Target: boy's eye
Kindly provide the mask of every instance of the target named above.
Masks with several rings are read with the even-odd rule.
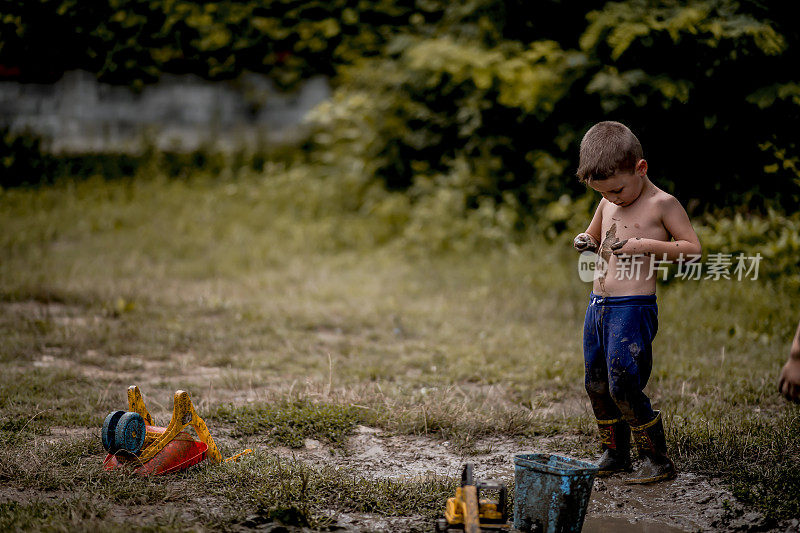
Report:
[[[610,191],[612,193],[616,194],[621,192],[622,190],[622,188],[619,189]]]

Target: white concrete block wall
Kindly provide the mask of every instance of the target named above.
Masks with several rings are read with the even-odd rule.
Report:
[[[163,149],[192,150],[204,145],[212,145],[221,149],[254,148],[263,143],[290,142],[302,135],[302,119],[309,110],[330,96],[331,90],[327,78],[321,76],[310,78],[294,93],[285,94],[276,90],[270,80],[264,76],[251,73],[229,82],[210,82],[194,76],[165,76],[156,84],[147,86],[139,93],[125,87],[102,84],[89,72],[76,71],[67,73],[55,84],[22,84],[10,81],[0,81],[0,126],[7,126],[14,132],[30,131],[45,138],[47,149],[57,153],[78,153],[92,151],[136,151],[147,143]]]

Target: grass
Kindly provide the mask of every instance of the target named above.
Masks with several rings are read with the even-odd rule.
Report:
[[[289,402],[285,401],[277,404],[273,403],[263,404],[256,407],[250,406],[233,407],[227,405],[219,407],[214,418],[234,424],[234,436],[263,435],[266,441],[272,444],[301,448],[306,438],[321,438],[331,443],[343,445],[347,437],[361,420],[361,411],[353,406],[330,403],[313,403],[306,401]]]
[[[589,288],[578,280],[570,242],[531,242],[463,252],[431,253],[394,236],[396,221],[371,212],[342,210],[343,194],[333,183],[309,181],[292,169],[269,165],[265,174],[230,179],[199,176],[189,179],[95,180],[0,192],[0,444],[0,488],[24,488],[25,499],[0,506],[0,529],[103,529],[157,507],[141,528],[182,529],[201,523],[228,530],[255,516],[267,521],[274,511],[294,509],[314,526],[323,528],[328,511],[431,516],[441,511],[453,479],[384,480],[319,465],[280,459],[263,450],[241,463],[197,470],[164,479],[141,480],[99,473],[100,438],[54,439],[55,427],[98,429],[107,412],[124,407],[124,387],[137,382],[159,422],[166,423],[174,390],[186,388],[213,431],[231,431],[221,442],[225,454],[236,453],[246,442],[300,446],[306,437],[340,445],[358,423],[397,434],[425,434],[452,441],[468,453],[485,435],[534,440],[546,434],[557,449],[584,457],[594,453],[594,428],[582,383],[581,326]],[[774,383],[797,319],[792,287],[776,279],[745,282],[671,282],[659,288],[660,324],[648,393],[665,414],[669,443],[680,468],[724,479],[737,496],[779,518],[800,515],[800,410],[777,396]],[[62,503],[45,502],[43,495],[60,491],[75,496]]]
[[[65,517],[88,520],[82,528],[80,521],[63,526],[69,530],[81,530],[110,515],[120,518],[139,509],[159,509],[154,515],[155,522],[143,524],[157,531],[164,523],[185,527],[196,521],[207,524],[212,528],[228,529],[244,522],[254,515],[267,516],[289,512],[318,528],[330,523],[323,511],[378,513],[388,515],[421,515],[430,519],[441,511],[442,502],[455,491],[455,479],[431,476],[402,480],[367,478],[354,470],[323,465],[310,465],[294,459],[282,459],[259,450],[236,463],[199,468],[167,478],[144,478],[100,471],[97,460],[100,449],[96,439],[74,439],[54,445],[40,445],[0,450],[0,481],[17,483],[34,494],[45,495],[49,493],[81,495],[58,503],[35,497],[24,503],[9,501],[0,508],[0,525],[20,529],[40,529],[48,520],[59,521]],[[176,506],[189,510],[189,515],[170,516]],[[113,521],[100,529],[116,530],[123,524]],[[214,505],[192,507],[197,500],[213,501]],[[163,514],[162,503],[167,505],[167,513]]]

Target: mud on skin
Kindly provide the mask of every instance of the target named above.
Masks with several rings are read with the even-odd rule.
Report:
[[[619,240],[616,236],[617,227],[616,223],[612,223],[603,240],[598,251],[598,255],[602,258],[602,264],[599,260],[596,264],[596,268],[600,269],[601,273],[598,279],[600,286],[601,293],[605,294],[605,282],[608,271],[608,266],[611,256],[613,253],[613,246],[622,241]]]

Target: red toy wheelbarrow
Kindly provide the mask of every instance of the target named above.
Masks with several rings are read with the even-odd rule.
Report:
[[[102,433],[103,446],[108,453],[102,464],[106,471],[129,466],[134,473],[145,476],[163,474],[184,470],[206,459],[215,464],[223,462],[221,455],[204,421],[198,415],[187,392],[181,390],[175,391],[172,419],[167,427],[157,427],[145,405],[140,389],[134,385],[127,390],[129,411],[114,411],[105,418]],[[224,461],[231,461],[253,451],[248,449]],[[199,441],[185,430],[189,425],[196,431]]]

